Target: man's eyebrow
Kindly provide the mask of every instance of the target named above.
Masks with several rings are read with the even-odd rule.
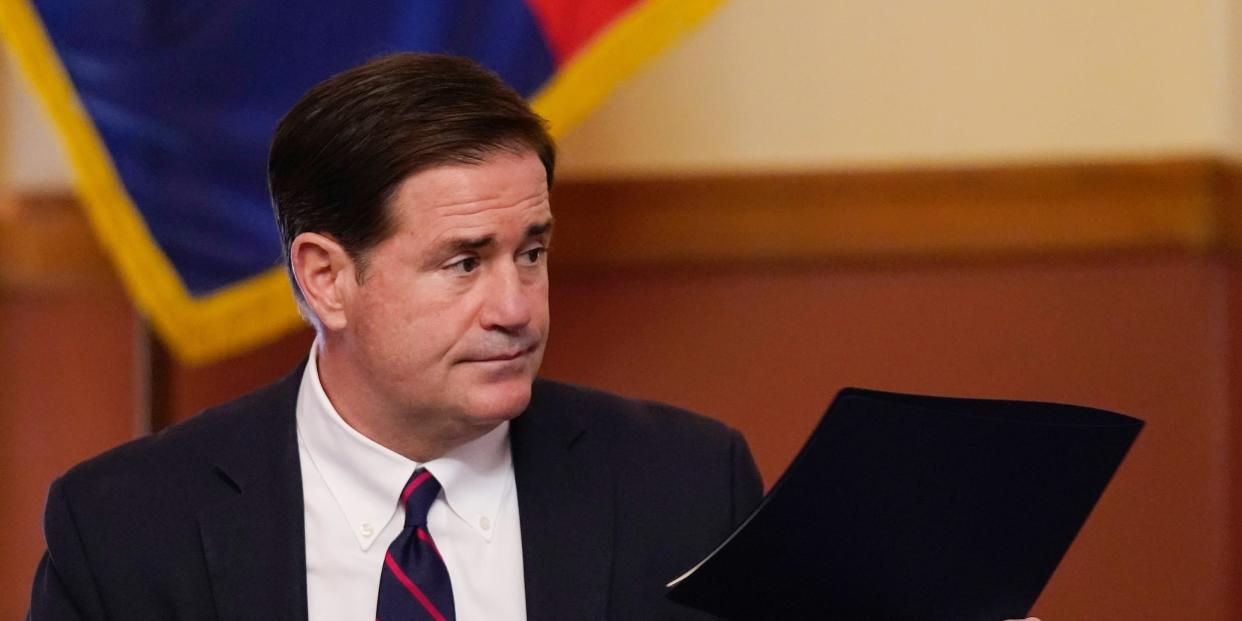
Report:
[[[537,237],[550,233],[553,227],[554,220],[550,218],[542,223],[533,224],[529,226],[526,231],[526,237]]]
[[[452,253],[481,249],[493,245],[496,237],[488,235],[483,237],[473,238],[457,238],[446,240],[441,246]],[[527,237],[537,237],[549,234],[553,227],[553,219],[544,222],[530,225],[525,232]]]
[[[495,238],[489,235],[477,238],[457,238],[446,241],[443,246],[453,252],[459,252],[469,250],[477,250],[491,245],[495,242]]]

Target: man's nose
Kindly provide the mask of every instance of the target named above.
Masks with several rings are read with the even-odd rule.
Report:
[[[508,332],[519,331],[527,326],[532,319],[531,294],[531,287],[524,283],[518,266],[510,262],[503,262],[491,273],[481,318],[485,328],[502,330]]]

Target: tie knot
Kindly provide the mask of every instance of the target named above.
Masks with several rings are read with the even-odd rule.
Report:
[[[414,472],[401,493],[401,502],[406,510],[405,527],[425,526],[429,509],[441,490],[441,485],[428,470],[420,468]]]

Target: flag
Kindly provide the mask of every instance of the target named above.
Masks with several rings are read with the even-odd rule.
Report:
[[[281,262],[281,248],[266,189],[266,153],[272,133],[282,114],[317,81],[377,56],[398,51],[426,51],[467,55],[494,71],[532,103],[557,137],[587,114],[622,79],[713,10],[720,0],[310,0],[290,3],[243,0],[0,0],[0,35],[51,118],[73,169],[77,194],[98,237],[136,305],[175,355],[184,362],[199,363],[226,357],[272,339],[301,324]]]

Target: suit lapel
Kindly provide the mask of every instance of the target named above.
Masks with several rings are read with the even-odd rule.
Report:
[[[222,439],[214,474],[232,492],[222,501],[212,504],[200,514],[200,532],[219,619],[251,619],[303,621],[307,618],[303,502],[295,417],[296,397],[302,373],[302,367],[245,403],[244,410],[232,413],[238,421],[233,434]]]
[[[511,438],[521,526],[527,615],[530,621],[561,619],[603,619],[607,617],[613,550],[614,481],[602,456],[605,449],[583,428],[577,411],[573,402],[554,398],[536,382],[530,408],[511,425]]]

